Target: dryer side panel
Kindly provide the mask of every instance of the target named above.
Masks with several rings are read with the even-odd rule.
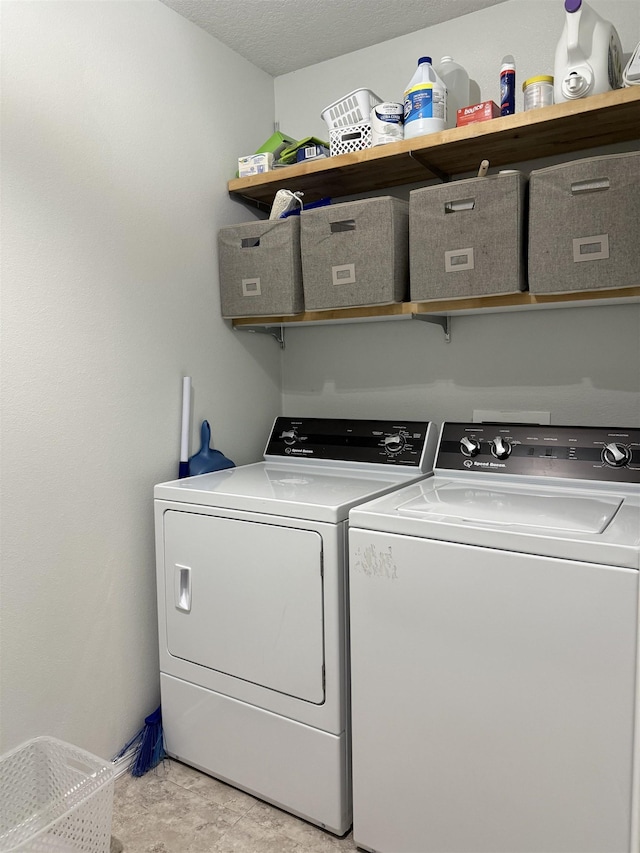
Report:
[[[322,560],[322,539],[318,532],[172,510],[164,513],[165,613],[168,649],[171,655],[245,681],[317,704],[324,702],[324,626]]]

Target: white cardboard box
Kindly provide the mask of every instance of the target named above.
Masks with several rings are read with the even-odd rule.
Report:
[[[273,165],[273,153],[267,152],[238,158],[238,167],[239,177],[245,177],[266,172],[272,169]]]

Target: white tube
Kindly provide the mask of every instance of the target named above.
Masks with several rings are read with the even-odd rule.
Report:
[[[180,461],[184,462],[188,461],[189,455],[190,407],[191,377],[183,377],[182,417],[181,444],[180,457]]]

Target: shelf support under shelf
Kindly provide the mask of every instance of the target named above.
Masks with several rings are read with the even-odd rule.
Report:
[[[238,194],[236,197],[238,201],[242,202],[251,208],[257,208],[259,211],[269,213],[272,207],[272,203],[267,203],[261,200],[246,195]]]
[[[285,349],[285,344],[284,327],[280,325],[278,326],[254,326],[250,327],[246,326],[234,326],[235,331],[243,331],[271,335],[279,344],[281,349]]]
[[[418,320],[429,323],[439,325],[443,329],[444,335],[445,343],[451,343],[451,325],[449,316],[442,316],[417,313],[412,313],[411,315],[412,319]]]
[[[443,171],[429,162],[423,157],[417,156],[411,149],[409,152],[409,157],[414,160],[443,182],[451,182],[451,175]]]

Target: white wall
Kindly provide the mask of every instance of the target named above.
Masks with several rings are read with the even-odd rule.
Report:
[[[254,216],[227,196],[226,181],[234,174],[238,153],[257,148],[273,131],[273,79],[155,0],[14,2],[2,0],[2,85],[3,254],[2,259],[2,519],[0,751],[36,735],[50,733],[109,758],[140,726],[159,701],[152,509],[152,484],[177,477],[182,375],[194,377],[193,453],[201,419],[210,419],[215,445],[239,464],[260,458],[270,421],[280,411],[280,350],[269,337],[236,333],[220,318],[215,239],[219,226]],[[251,91],[251,114],[233,108],[231,91]]]
[[[552,422],[640,426],[640,305],[630,306],[575,308],[452,318],[452,343],[445,344],[440,329],[414,321],[286,329],[283,384],[285,413],[304,416],[381,417],[405,416],[435,420],[470,419],[475,410],[550,412]],[[320,113],[325,106],[354,89],[366,86],[388,100],[399,101],[420,55],[451,55],[465,67],[479,88],[477,98],[499,100],[498,72],[502,55],[512,52],[517,64],[517,109],[522,110],[521,83],[528,76],[552,72],[555,47],[562,30],[564,15],[562,0],[511,1],[431,28],[276,78],[276,114],[282,130],[298,138],[312,134],[328,138]],[[635,0],[589,0],[595,9],[618,27],[625,52],[630,53],[640,38],[640,4]],[[606,150],[638,150],[637,142]],[[406,197],[406,188],[392,188],[392,194]],[[535,164],[520,164],[526,170]]]

